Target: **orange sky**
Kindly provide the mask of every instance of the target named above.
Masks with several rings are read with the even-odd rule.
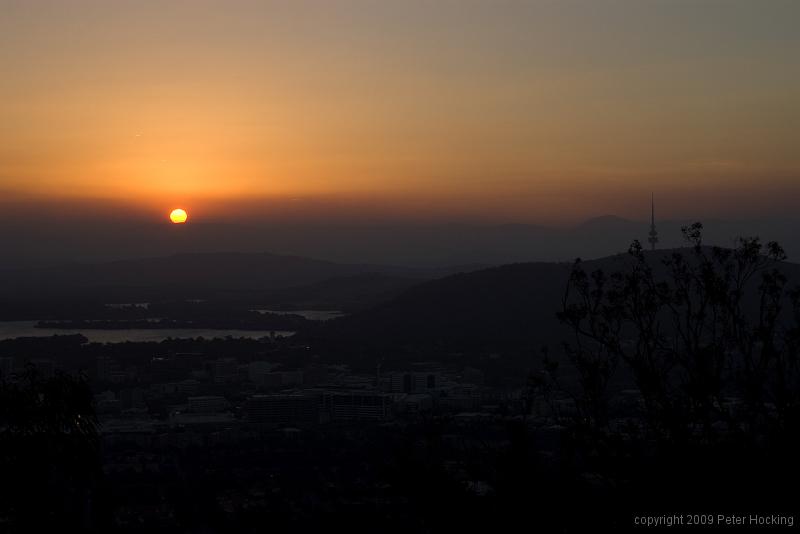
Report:
[[[789,1],[640,2],[636,1],[494,2],[416,2],[84,1],[0,1],[0,188],[6,199],[84,201],[104,199],[137,210],[160,212],[177,204],[210,216],[256,215],[259,206],[291,213],[299,201],[310,214],[375,212],[400,217],[471,217],[492,220],[562,221],[606,213],[639,216],[652,189],[675,215],[707,209],[724,214],[788,210],[800,179],[800,71],[798,64],[800,3]]]

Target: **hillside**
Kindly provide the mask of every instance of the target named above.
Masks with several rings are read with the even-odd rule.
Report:
[[[444,359],[447,353],[483,353],[506,352],[521,355],[556,339],[560,328],[554,315],[564,291],[564,284],[570,271],[570,264],[532,263],[510,265],[454,275],[414,286],[393,299],[368,310],[333,321],[305,334],[327,349],[335,352],[351,350],[373,359],[377,353],[389,358],[412,353],[419,359]]]
[[[449,354],[454,358],[460,358],[462,354],[476,355],[528,362],[545,345],[557,350],[569,334],[557,319],[571,267],[571,263],[520,263],[451,276],[426,282],[411,288],[393,299],[364,312],[332,321],[305,334],[327,350],[335,352],[349,350],[373,360],[378,356],[385,358],[443,359]],[[599,268],[609,272],[622,269],[630,259],[627,253],[585,262],[584,267],[588,272]],[[800,283],[800,264],[782,263],[782,267],[790,280]],[[652,265],[658,266],[662,258],[671,250],[647,254]]]
[[[51,298],[103,299],[107,302],[123,302],[173,298],[234,298],[312,284],[339,277],[347,277],[369,273],[391,273],[404,271],[394,267],[358,264],[342,264],[299,257],[270,254],[226,253],[182,254],[165,257],[92,264],[70,264],[34,269],[21,269],[6,271],[0,282],[0,298],[46,299]]]
[[[268,292],[254,296],[258,302],[266,303],[278,309],[303,309],[338,310],[348,313],[368,309],[398,296],[408,289],[424,281],[424,279],[380,273],[366,273],[357,275],[332,278],[306,285],[289,287]]]

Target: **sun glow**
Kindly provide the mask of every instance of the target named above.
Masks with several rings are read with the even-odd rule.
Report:
[[[187,213],[184,209],[178,208],[171,211],[169,216],[172,223],[177,224],[182,224],[186,222],[188,217]]]

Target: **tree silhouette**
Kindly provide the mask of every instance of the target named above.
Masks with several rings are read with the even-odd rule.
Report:
[[[761,461],[796,472],[797,463],[791,450],[797,445],[800,425],[800,290],[791,287],[786,275],[784,250],[775,242],[764,244],[757,238],[741,238],[734,249],[703,246],[701,223],[682,228],[689,247],[673,251],[645,252],[635,240],[621,269],[610,274],[600,270],[586,273],[580,260],[576,261],[565,292],[559,318],[572,332],[563,347],[576,379],[568,385],[557,363],[546,356],[545,369],[531,380],[532,394],[544,392],[551,401],[555,394],[570,401],[571,411],[548,409],[547,414],[565,425],[577,468],[607,476],[613,484],[636,477],[635,469],[663,461],[665,465],[693,465],[701,458],[722,462],[737,461],[757,473]],[[636,402],[621,402],[633,390]]]
[[[10,532],[47,531],[42,529],[80,528],[85,531],[92,528],[92,496],[100,471],[96,425],[91,392],[84,379],[57,371],[52,378],[44,378],[35,366],[29,365],[24,372],[14,380],[4,377],[0,384],[0,470],[3,474],[0,496],[0,529]]]

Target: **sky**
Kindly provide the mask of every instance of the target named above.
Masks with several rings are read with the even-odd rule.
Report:
[[[350,220],[524,222],[558,225],[606,214],[645,219],[653,191],[663,217],[744,217],[791,216],[800,192],[800,2],[793,0],[378,1],[116,0],[0,0],[0,209],[24,230],[27,220],[162,219],[174,206],[186,207],[191,221]]]

